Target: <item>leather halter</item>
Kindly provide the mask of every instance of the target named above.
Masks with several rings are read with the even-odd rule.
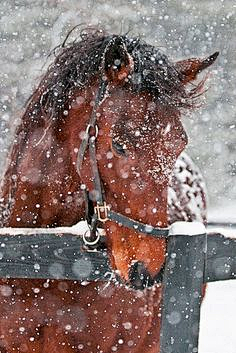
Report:
[[[96,124],[97,112],[97,108],[101,103],[105,96],[108,83],[106,79],[101,79],[101,80],[96,97],[91,116],[78,152],[77,164],[77,168],[79,175],[86,150],[89,146],[89,152],[96,200],[96,205],[93,209],[93,214],[91,218],[87,213],[87,220],[90,224],[91,230],[89,241],[84,234],[83,240],[88,245],[94,245],[99,241],[100,237],[99,233],[97,231],[98,223],[100,222],[104,223],[109,220],[115,222],[120,225],[144,234],[156,237],[163,237],[167,238],[169,235],[169,228],[161,228],[152,226],[132,219],[117,212],[111,210],[110,206],[106,204],[105,197],[98,168],[96,156],[96,147],[95,143],[98,135],[98,125]],[[89,202],[87,192],[85,190],[85,196],[86,210],[89,210]]]

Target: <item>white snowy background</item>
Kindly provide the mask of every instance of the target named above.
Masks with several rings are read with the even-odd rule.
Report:
[[[3,173],[4,166],[8,149],[13,139],[13,133],[22,113],[24,104],[50,61],[47,58],[48,53],[63,40],[67,31],[77,24],[100,26],[112,32],[123,33],[130,31],[130,36],[139,35],[148,42],[161,48],[174,61],[186,57],[205,57],[219,50],[221,55],[210,71],[205,105],[190,117],[185,117],[184,122],[189,138],[188,152],[197,163],[205,177],[207,183],[209,200],[209,219],[221,221],[236,221],[236,76],[236,0],[157,0],[115,0],[0,0],[0,7],[0,156],[0,173]],[[235,333],[236,319],[236,281],[210,284],[202,309],[200,353],[236,353],[236,337]]]

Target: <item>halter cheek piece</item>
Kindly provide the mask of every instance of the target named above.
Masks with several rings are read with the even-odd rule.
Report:
[[[92,210],[92,217],[89,211],[91,208],[89,202],[89,198],[87,190],[84,190],[85,205],[86,213],[86,218],[90,227],[90,234],[89,239],[85,234],[83,237],[84,242],[88,245],[94,245],[100,240],[100,236],[97,230],[99,222],[104,223],[109,220],[113,221],[120,225],[134,230],[141,233],[159,238],[159,237],[163,237],[167,238],[169,235],[169,228],[162,228],[154,227],[148,224],[141,223],[121,214],[111,210],[110,206],[106,204],[105,197],[98,168],[96,154],[96,139],[98,135],[98,126],[96,123],[96,116],[97,108],[102,101],[104,99],[107,87],[107,81],[102,79],[100,83],[90,119],[78,152],[77,164],[77,168],[79,175],[86,150],[89,147],[90,162],[92,171],[96,203]]]

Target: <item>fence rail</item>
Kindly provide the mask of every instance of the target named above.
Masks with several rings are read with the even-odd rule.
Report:
[[[81,280],[104,280],[104,275],[111,271],[106,250],[99,251],[86,249],[81,238],[72,234],[53,234],[37,233],[30,236],[24,234],[0,236],[0,277],[28,278],[47,278]],[[205,244],[206,250],[202,248],[201,253],[204,253],[204,275],[203,282],[209,282],[232,279],[236,278],[236,244],[236,239],[232,239],[216,233],[213,233],[206,236]],[[196,247],[192,239],[197,236],[183,238],[183,236],[178,235],[173,247],[177,247],[177,239],[180,238],[178,242],[190,243],[189,247]],[[169,261],[172,264],[177,261],[172,256]],[[189,252],[184,257],[190,257]]]

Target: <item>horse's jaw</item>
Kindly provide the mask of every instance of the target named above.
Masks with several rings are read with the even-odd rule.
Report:
[[[143,267],[143,276],[149,276],[150,280],[156,277],[162,268],[165,260],[166,248],[166,242],[164,238],[158,238],[138,232],[136,230],[128,228],[111,221],[105,222],[105,227],[107,236],[112,267],[116,270],[121,278],[126,282],[130,282],[131,278],[134,274],[134,269]],[[130,203],[130,214],[126,214],[128,217],[156,227],[166,227],[167,223],[167,209],[166,192],[162,188],[159,193],[157,192],[153,195],[146,192],[142,195],[137,196]],[[117,211],[125,215],[125,204],[120,201],[120,205],[113,204]],[[160,207],[157,207],[157,200]],[[132,200],[132,196],[130,194],[130,200]]]
[[[119,276],[126,282],[130,282],[132,277],[135,264],[137,263],[142,264],[143,270],[147,276],[150,276],[150,280],[154,278],[160,271],[165,260],[166,246],[165,239],[157,239],[149,235],[145,235],[119,225],[109,222],[107,231],[109,232],[109,245],[111,257],[112,267],[117,271]]]

